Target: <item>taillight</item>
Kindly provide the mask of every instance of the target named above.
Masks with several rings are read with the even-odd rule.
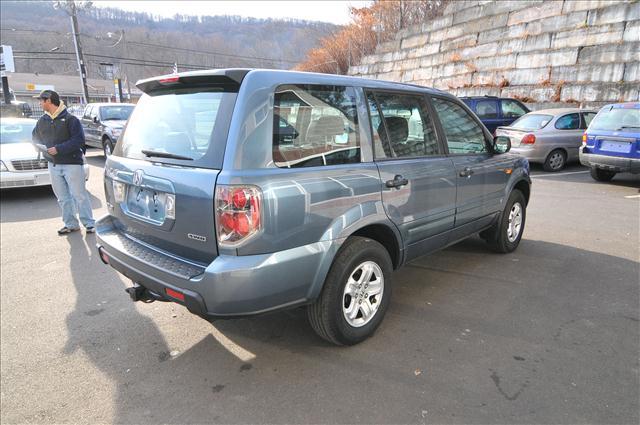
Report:
[[[216,206],[216,223],[217,237],[219,244],[234,246],[248,239],[259,232],[262,228],[261,211],[261,204],[262,194],[259,188],[252,186],[233,186],[217,185],[216,190],[215,204]]]
[[[586,146],[587,142],[587,134],[585,131],[582,136],[582,145],[583,147]]]
[[[521,143],[523,145],[527,145],[534,144],[536,139],[534,134],[527,134],[522,138]]]

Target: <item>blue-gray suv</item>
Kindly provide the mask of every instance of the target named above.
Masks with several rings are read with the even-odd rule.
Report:
[[[391,300],[391,271],[414,259],[478,233],[497,251],[507,253],[517,248],[523,233],[531,184],[527,159],[509,153],[510,139],[492,136],[466,105],[448,93],[422,87],[350,77],[285,71],[231,69],[185,73],[142,80],[136,86],[145,93],[135,108],[113,152],[106,160],[104,181],[108,214],[97,222],[97,243],[101,259],[134,282],[127,290],[134,301],[168,300],[184,305],[190,311],[207,319],[241,317],[305,305],[312,328],[323,338],[335,344],[352,345],[369,337],[381,322]]]

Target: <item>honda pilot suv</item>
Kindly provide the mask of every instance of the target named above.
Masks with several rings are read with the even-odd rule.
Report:
[[[104,181],[108,213],[97,222],[97,245],[101,259],[134,282],[127,290],[134,301],[169,300],[183,305],[191,312],[208,319],[239,317],[304,306],[313,329],[324,339],[339,345],[356,344],[371,335],[382,321],[391,300],[391,272],[411,260],[478,233],[497,251],[507,253],[516,249],[522,237],[530,191],[528,161],[509,152],[509,138],[493,138],[474,114],[456,97],[433,89],[351,77],[282,71],[233,69],[184,73],[139,81],[136,86],[145,93],[135,108],[112,155],[106,157]]]

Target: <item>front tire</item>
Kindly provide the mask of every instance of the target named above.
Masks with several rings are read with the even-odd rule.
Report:
[[[105,157],[105,158],[111,155],[113,148],[113,144],[109,138],[108,137],[104,139],[102,143],[103,149],[103,153]]]
[[[616,172],[602,169],[595,167],[591,167],[590,170],[590,174],[593,179],[600,182],[608,182],[612,180],[612,179],[616,174]]]
[[[392,263],[388,252],[381,244],[371,239],[360,237],[350,237],[344,244],[336,256],[328,274],[322,291],[315,303],[307,307],[308,319],[315,332],[324,339],[336,345],[351,345],[359,343],[371,336],[380,324],[389,305],[391,294],[390,276],[392,269]]]
[[[499,253],[508,253],[512,252],[518,247],[524,231],[526,216],[526,201],[521,191],[514,189],[508,199],[504,210],[500,216],[499,221],[492,228],[481,233],[481,237],[485,239],[490,248]]]

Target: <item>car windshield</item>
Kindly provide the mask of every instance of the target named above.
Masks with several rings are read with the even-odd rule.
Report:
[[[553,116],[544,114],[526,114],[512,123],[510,127],[518,129],[527,130],[535,130],[540,129],[544,127],[552,120]]]
[[[600,111],[592,121],[589,126],[589,130],[621,131],[626,132],[640,132],[640,109],[630,108],[616,108],[610,107]]]
[[[28,121],[2,121],[0,124],[0,144],[21,143],[31,143],[32,139],[32,131],[37,121]]]
[[[100,107],[100,115],[102,121],[115,120],[127,120],[135,107],[132,105],[120,106],[106,106]]]

